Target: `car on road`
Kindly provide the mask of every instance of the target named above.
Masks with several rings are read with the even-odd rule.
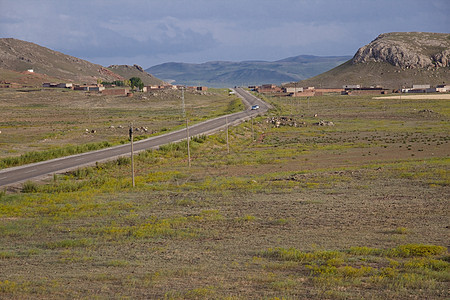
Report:
[[[251,110],[255,110],[259,109],[259,105],[253,105],[251,108]]]

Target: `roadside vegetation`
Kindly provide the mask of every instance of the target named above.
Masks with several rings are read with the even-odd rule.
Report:
[[[129,157],[78,169],[40,182],[26,182],[18,188],[0,191],[0,298],[92,298],[209,299],[298,299],[304,298],[327,299],[445,299],[449,298],[450,262],[448,251],[448,224],[450,189],[448,141],[450,106],[443,100],[400,100],[326,95],[321,97],[284,99],[276,97],[266,98],[275,108],[267,114],[230,129],[228,154],[226,132],[191,138],[192,167],[187,165],[187,145],[186,141],[143,152],[135,156],[136,188],[131,186]],[[202,110],[212,115],[239,109],[239,102],[229,101],[220,106],[194,109],[199,120],[206,115]]]

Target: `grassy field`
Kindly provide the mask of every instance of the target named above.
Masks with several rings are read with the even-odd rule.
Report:
[[[373,99],[369,97],[323,96],[306,99],[266,98],[276,108],[267,115],[229,129],[230,154],[227,149],[225,132],[194,138],[191,143],[192,167],[187,166],[186,141],[136,155],[136,188],[131,187],[129,157],[59,175],[42,182],[27,182],[17,191],[0,191],[0,298],[26,299],[75,298],[122,299],[132,298],[167,299],[449,299],[450,259],[448,252],[449,188],[449,127],[450,105],[446,99]],[[228,104],[216,109],[208,103],[209,114],[227,109]],[[332,122],[333,126],[316,125],[320,120]],[[33,108],[23,108],[23,115],[32,115]],[[28,149],[24,140],[22,148]]]

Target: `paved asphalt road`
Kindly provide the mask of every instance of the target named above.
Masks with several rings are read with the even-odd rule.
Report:
[[[78,168],[82,166],[91,165],[99,162],[113,159],[122,156],[129,155],[130,151],[130,144],[127,144],[90,152],[51,160],[27,165],[0,170],[0,187],[20,183],[28,180]],[[226,118],[228,118],[228,124],[231,125],[237,124],[259,114],[265,113],[268,109],[269,105],[241,88],[234,88],[236,94],[242,98],[246,107],[245,111],[223,116],[190,126],[189,127],[189,135],[194,136],[204,134],[210,134],[226,128]],[[187,138],[186,128],[173,132],[139,141],[134,143],[134,151],[137,152],[158,147],[165,144],[177,142]],[[259,105],[260,108],[256,110],[251,110],[251,105]]]

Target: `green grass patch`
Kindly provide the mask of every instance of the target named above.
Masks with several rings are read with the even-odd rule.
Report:
[[[353,247],[347,250],[336,251],[332,250],[326,251],[303,251],[293,248],[272,248],[261,252],[261,256],[271,262],[275,260],[301,263],[297,267],[283,268],[269,268],[281,276],[282,272],[289,272],[291,280],[302,279],[305,283],[305,274],[307,274],[307,282],[319,290],[338,291],[343,288],[354,293],[360,293],[367,288],[377,288],[381,287],[410,294],[423,288],[427,294],[440,295],[442,288],[448,283],[450,272],[450,265],[446,258],[447,249],[441,246],[417,244],[407,244],[388,249],[380,249],[364,247]],[[394,256],[398,261],[390,260]],[[284,285],[278,282],[274,286]]]

